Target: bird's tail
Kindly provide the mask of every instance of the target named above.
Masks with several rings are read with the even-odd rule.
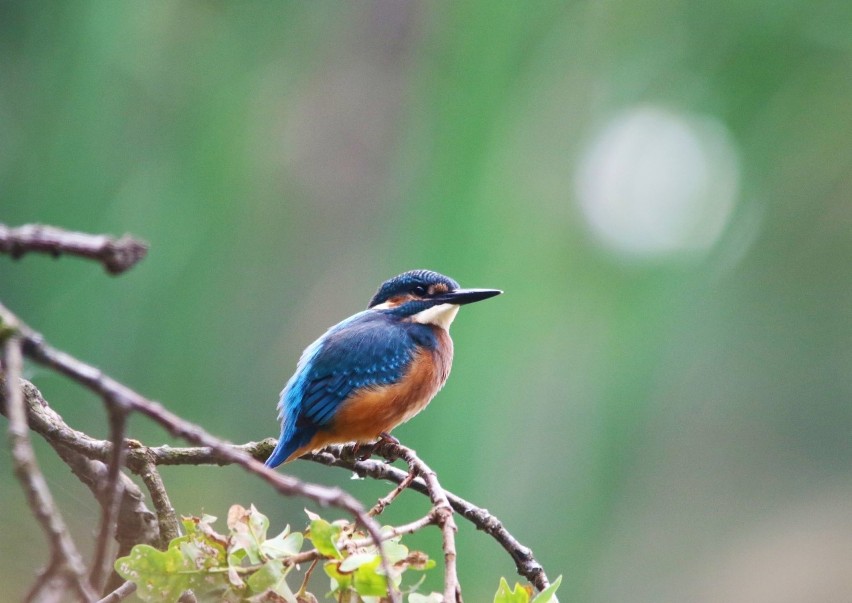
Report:
[[[299,445],[291,439],[286,439],[283,433],[272,453],[265,462],[266,467],[274,468],[285,462],[288,458],[299,446]]]
[[[310,442],[314,434],[315,430],[305,430],[297,432],[289,432],[285,429],[282,433],[274,450],[265,463],[266,467],[274,468],[287,461],[296,452],[301,448]]]

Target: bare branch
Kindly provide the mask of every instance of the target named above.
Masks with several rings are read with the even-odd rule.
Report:
[[[145,257],[149,245],[128,235],[116,239],[102,235],[92,235],[83,233],[66,231],[58,228],[41,225],[25,225],[13,229],[0,223],[0,252],[7,253],[16,259],[28,252],[48,253],[56,258],[65,253],[95,260],[101,263],[110,274],[116,275],[128,270]]]
[[[142,463],[140,467],[136,468],[136,463],[132,469],[142,479],[149,491],[153,505],[156,510],[160,531],[159,549],[165,550],[169,542],[180,535],[180,529],[175,510],[172,505],[166,489],[154,463],[149,460]]]
[[[51,542],[53,554],[61,559],[61,564],[71,580],[72,588],[83,601],[94,601],[97,597],[87,581],[85,566],[60,514],[54,503],[47,485],[37,463],[32,449],[20,381],[22,362],[20,338],[15,334],[7,336],[3,344],[4,367],[7,374],[5,381],[6,410],[9,421],[8,432],[15,473],[22,485],[34,514]],[[3,316],[3,325],[7,328],[14,328],[16,323]]]
[[[364,510],[360,502],[343,490],[305,482],[270,469],[247,453],[237,449],[208,433],[199,426],[185,420],[171,412],[158,403],[147,399],[93,367],[47,344],[42,336],[24,324],[0,303],[0,320],[6,324],[14,324],[23,345],[23,351],[28,357],[66,376],[101,396],[107,404],[126,412],[135,411],[147,416],[167,430],[172,435],[209,449],[222,460],[233,463],[260,477],[280,493],[286,496],[301,496],[312,500],[322,507],[330,506],[339,508],[350,514],[370,535],[379,548],[383,569],[390,575],[390,568],[382,541],[379,525]],[[399,594],[389,581],[389,595],[394,603],[400,602]]]
[[[434,509],[426,515],[415,521],[399,526],[384,529],[382,535],[382,541],[384,541],[404,535],[413,533],[429,525],[437,524]],[[319,560],[322,556],[316,548],[293,555],[285,560],[286,565],[298,565],[310,561]],[[357,549],[366,547],[375,542],[370,538],[364,539],[350,540],[342,544],[342,548],[344,548],[351,552]]]
[[[98,440],[71,428],[46,404],[37,389],[23,381],[31,428],[56,447],[61,446],[100,461],[108,460],[111,453],[111,442]],[[515,562],[519,574],[529,580],[540,591],[550,585],[546,575],[529,548],[518,542],[499,520],[487,511],[446,490],[448,500],[456,512],[495,539],[509,554]],[[133,440],[126,441],[128,466],[145,480],[142,468],[148,461],[156,465],[188,465],[211,464],[226,465],[231,463],[208,447],[173,447],[169,446],[147,447]],[[361,476],[401,484],[410,482],[411,489],[423,494],[429,494],[423,479],[412,479],[412,474],[380,461],[354,459],[351,447],[329,447],[323,451],[303,457],[308,460],[353,471]],[[265,459],[274,447],[276,440],[271,439],[232,446],[232,448],[258,459]],[[301,563],[313,559],[308,550],[297,562]],[[138,537],[137,542],[154,542],[150,537]],[[155,507],[162,517],[161,503]],[[0,391],[0,412],[2,412],[2,391]],[[169,502],[167,507],[175,518]],[[176,530],[166,541],[178,534]],[[143,508],[143,515],[151,512]],[[178,528],[174,518],[174,530]]]
[[[414,533],[424,528],[429,525],[437,524],[437,515],[434,508],[428,514],[416,520],[400,526],[385,528],[383,536],[387,540],[401,536]],[[367,546],[372,542],[361,539],[359,540],[352,540],[344,544],[344,548],[351,550]]]
[[[111,458],[110,442],[94,439],[69,427],[58,413],[48,406],[38,389],[28,381],[20,380],[30,429],[41,435],[49,443],[77,477],[89,488],[102,507],[108,504],[112,494],[107,488],[107,466],[101,461]],[[159,530],[155,516],[145,505],[144,496],[138,486],[126,475],[120,474],[121,491],[122,495],[118,513],[118,531],[114,537],[119,545],[119,554],[124,555],[137,543],[159,544]],[[6,414],[5,407],[6,397],[4,393],[6,377],[0,372],[0,414]]]
[[[123,583],[118,587],[96,603],[117,603],[125,599],[137,590],[136,584],[128,581]]]
[[[119,480],[126,450],[123,444],[126,430],[127,412],[120,406],[107,404],[107,411],[110,421],[110,437],[112,448],[107,477],[106,491],[109,499],[102,506],[101,520],[94,558],[90,574],[90,583],[97,592],[102,592],[107,578],[110,572],[114,558],[110,557],[109,553],[117,528],[117,519],[123,492],[122,485]]]
[[[310,565],[306,571],[301,585],[296,596],[305,601],[305,595],[307,588],[309,582],[312,574],[317,564],[318,564],[319,558],[317,558],[312,561]]]
[[[450,492],[446,492],[450,504],[457,513],[494,538],[509,554],[515,562],[518,573],[526,578],[540,591],[546,589],[550,583],[542,566],[538,562],[529,548],[521,544],[505,527],[500,520],[489,512]],[[351,447],[330,446],[322,451],[307,455],[302,458],[330,466],[334,466],[353,471],[360,476],[400,483],[407,478],[408,473],[383,462],[372,460],[358,460],[353,457]],[[418,478],[411,482],[411,489],[428,495],[427,485],[422,479]],[[391,445],[385,444],[374,451],[384,456],[384,447]]]
[[[67,580],[62,576],[57,576],[61,564],[56,555],[52,555],[50,561],[42,570],[38,571],[35,579],[24,599],[25,603],[30,603],[36,601],[42,603],[46,603],[52,600],[58,600],[57,594],[60,590],[64,591],[67,590]]]
[[[446,494],[439,482],[436,473],[424,462],[419,458],[413,450],[392,442],[387,442],[379,444],[386,456],[402,458],[409,466],[410,470],[409,474],[416,472],[426,483],[429,496],[433,504],[434,521],[441,529],[445,565],[444,580],[445,584],[444,593],[444,602],[449,603],[462,603],[461,587],[458,579],[456,563],[455,533],[457,529],[453,516],[453,511]],[[401,484],[406,481],[402,479]]]
[[[209,449],[210,453],[222,461],[237,464],[258,475],[282,494],[293,496],[303,496],[313,500],[322,506],[333,506],[341,508],[351,514],[366,516],[359,502],[342,490],[303,482],[295,478],[278,473],[268,468],[245,452],[234,448],[194,424],[184,420],[154,401],[150,401],[106,375],[96,368],[48,345],[40,335],[21,323],[20,328],[25,352],[30,358],[63,374],[104,398],[108,404],[119,405],[130,411],[135,411],[147,416],[163,427],[172,435]],[[0,304],[0,313],[10,313]]]
[[[397,485],[387,496],[380,498],[374,506],[370,510],[368,514],[372,516],[376,516],[382,513],[388,505],[390,505],[411,483],[417,476],[417,472],[412,469],[409,472],[406,478]]]

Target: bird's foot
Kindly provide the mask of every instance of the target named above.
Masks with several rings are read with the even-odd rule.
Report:
[[[367,460],[372,456],[374,449],[375,444],[369,444],[355,443],[353,450],[353,454],[354,458],[358,461],[363,461]]]
[[[395,437],[386,432],[381,432],[375,445],[380,446],[383,444],[387,444],[400,445],[400,441]],[[387,463],[392,463],[398,458],[397,454],[393,451],[385,451],[384,454]]]
[[[398,439],[386,432],[381,432],[375,442],[371,443],[356,442],[353,446],[352,451],[353,457],[358,461],[364,461],[370,459],[375,452],[376,448],[387,443],[397,445],[401,444]]]
[[[401,443],[398,439],[386,432],[380,432],[378,443],[389,442],[398,445]]]

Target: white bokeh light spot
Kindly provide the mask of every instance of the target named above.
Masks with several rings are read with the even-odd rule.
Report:
[[[722,234],[734,208],[739,188],[739,174],[737,154],[730,136],[722,123],[712,118],[679,114],[652,107],[639,107],[611,120],[587,150],[580,165],[576,181],[578,201],[590,228],[604,244],[620,252],[645,257],[706,250],[712,246]]]

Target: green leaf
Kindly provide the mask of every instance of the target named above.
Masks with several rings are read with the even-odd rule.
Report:
[[[338,549],[336,544],[340,534],[341,526],[332,524],[322,519],[311,520],[309,536],[314,546],[324,557],[337,559],[341,559],[342,555]]]
[[[181,545],[191,557],[193,561],[198,562],[203,556],[208,559],[206,566],[216,565],[225,559],[225,552],[228,546],[228,539],[214,530],[212,524],[217,518],[213,516],[204,514],[201,518],[193,517],[183,517],[182,521],[186,533],[186,537],[180,537],[172,541],[169,546],[178,543],[186,543]]]
[[[205,514],[201,518],[195,517],[181,517],[182,523],[186,535],[191,537],[195,536],[202,537],[207,540],[214,542],[224,549],[227,548],[228,540],[224,535],[220,534],[213,529],[212,524],[218,519],[214,516]]]
[[[116,571],[123,577],[137,584],[137,596],[144,601],[176,601],[185,590],[192,589],[198,594],[210,593],[214,591],[227,591],[230,577],[224,573],[210,573],[209,569],[225,567],[227,540],[210,526],[216,517],[206,516],[200,518],[181,518],[187,534],[172,540],[165,552],[146,545],[136,545],[128,556],[118,559],[115,564]]]
[[[509,585],[505,578],[501,577],[497,593],[495,594],[494,603],[529,603],[530,592],[520,584],[516,583],[514,590],[510,590]]]
[[[325,564],[324,569],[332,580],[332,592],[345,591],[350,589],[355,590],[362,597],[384,597],[387,593],[387,581],[385,577],[377,572],[381,563],[381,558],[374,554],[360,554],[352,556],[341,562],[330,562]]]
[[[331,588],[333,593],[342,590],[346,590],[350,588],[352,583],[352,574],[344,574],[339,571],[337,562],[329,562],[322,566],[327,575],[331,578],[332,582]]]
[[[246,558],[247,554],[245,550],[238,550],[231,553],[229,553],[227,558],[228,564],[231,568],[240,567],[243,565],[242,561]]]
[[[386,556],[390,565],[393,565],[405,559],[409,556],[409,548],[396,541],[387,541],[383,543]]]
[[[198,531],[200,526],[211,526],[217,519],[217,517],[208,514],[204,514],[201,518],[195,517],[182,517],[181,522],[187,535],[191,535]]]
[[[374,556],[373,561],[362,564],[355,570],[353,577],[353,587],[360,596],[383,596],[387,594],[387,580],[385,576],[380,574],[375,571],[380,567],[381,559],[379,556]]]
[[[278,537],[267,540],[261,544],[261,551],[268,557],[274,559],[281,559],[295,555],[301,550],[304,541],[304,537],[300,532],[289,533],[289,525]]]
[[[234,505],[229,509],[227,522],[230,530],[231,542],[228,553],[233,554],[244,549],[251,564],[255,565],[262,562],[261,544],[266,540],[266,536],[270,521],[252,505],[248,510],[239,505]]]
[[[411,593],[408,598],[408,603],[443,603],[443,595],[439,593],[434,592],[427,595],[416,593]]]
[[[556,598],[555,593],[561,583],[562,576],[560,575],[550,586],[536,596],[531,603],[558,603],[558,599]]]
[[[184,567],[184,560],[181,551],[177,548],[171,548],[164,552],[143,544],[134,546],[129,555],[115,560],[115,571],[123,578],[137,584],[137,596],[143,601],[149,602],[162,601],[176,601],[189,586],[191,580],[189,575],[177,573]]]
[[[172,541],[169,546],[173,546],[178,547],[191,568],[195,570],[201,570],[209,568],[222,566],[226,564],[225,550],[218,542],[208,539],[200,534],[195,534],[184,539],[177,539]]]
[[[338,569],[341,573],[349,573],[353,572],[363,565],[373,561],[377,558],[377,555],[373,553],[357,553],[359,554],[354,554],[347,557],[339,564]]]
[[[208,574],[206,569],[216,565],[221,551],[205,543],[200,534],[177,538],[171,542],[167,551],[160,551],[148,545],[135,545],[128,556],[117,559],[115,563],[116,573],[137,585],[137,596],[144,602],[167,602],[176,601],[185,590],[192,589],[200,593],[204,593],[227,588],[227,576],[220,574]]]
[[[283,565],[280,561],[268,561],[248,578],[247,583],[252,592],[259,593],[266,591],[275,585],[284,576]]]
[[[412,584],[405,588],[405,592],[412,593],[417,592],[417,591],[425,580],[427,575],[421,574],[418,580]],[[399,586],[399,584],[397,581],[396,585]]]
[[[289,572],[289,568],[284,568],[282,562],[277,560],[271,560],[267,562],[247,580],[249,588],[255,593],[259,593],[258,597],[253,597],[248,600],[256,600],[260,601],[265,600],[263,596],[274,594],[288,603],[297,603],[297,600],[286,581],[286,576]],[[272,597],[267,597],[268,600],[276,600]]]

